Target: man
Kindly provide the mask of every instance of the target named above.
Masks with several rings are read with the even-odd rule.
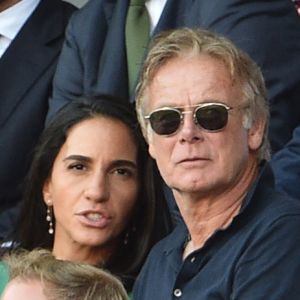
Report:
[[[262,69],[265,77],[271,106],[271,117],[269,134],[273,154],[279,153],[273,157],[272,163],[277,179],[278,187],[296,197],[300,198],[300,172],[300,151],[294,151],[288,142],[300,144],[297,134],[293,136],[293,130],[299,126],[300,114],[298,107],[300,88],[300,22],[291,1],[281,0],[273,0],[271,6],[268,0],[253,1],[235,0],[212,1],[202,0],[147,0],[146,4],[151,20],[152,35],[164,30],[186,26],[193,28],[199,27],[211,30],[229,38],[250,55]],[[134,94],[129,92],[126,52],[126,42],[125,29],[129,0],[89,0],[88,4],[72,17],[66,33],[66,39],[55,76],[53,97],[50,102],[50,111],[49,116],[53,115],[62,105],[82,94],[89,95],[107,94],[134,99]]]
[[[156,161],[161,174],[167,185],[171,188],[184,221],[168,237],[157,244],[151,252],[134,288],[134,300],[167,299],[256,299],[298,299],[300,292],[298,281],[300,274],[300,205],[297,200],[293,200],[275,191],[271,168],[265,161],[270,156],[267,136],[268,120],[268,107],[264,82],[259,68],[245,53],[238,49],[228,40],[209,32],[182,29],[159,36],[150,49],[142,72],[141,81],[137,89],[137,110],[140,122],[149,145],[149,152]]]
[[[44,126],[45,117],[48,107],[48,100],[52,87],[52,80],[58,56],[64,37],[65,27],[71,14],[75,8],[71,5],[59,0],[0,0],[0,72],[1,76],[0,83],[0,240],[11,230],[15,212],[14,207],[20,202],[21,194],[21,185],[29,163],[31,153],[39,135]]]

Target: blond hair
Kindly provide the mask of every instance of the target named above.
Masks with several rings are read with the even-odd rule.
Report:
[[[124,287],[118,279],[106,271],[87,264],[77,262],[65,261],[56,259],[48,250],[40,249],[31,251],[19,250],[4,257],[4,263],[8,268],[10,280],[16,279],[24,281],[35,280],[41,281],[45,295],[48,300],[111,300],[128,300]]]

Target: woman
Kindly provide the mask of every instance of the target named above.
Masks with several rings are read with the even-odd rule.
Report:
[[[39,247],[50,249],[58,259],[79,261],[105,267],[121,278],[127,289],[131,289],[132,285],[151,246],[168,232],[170,224],[159,176],[153,161],[149,158],[147,149],[136,121],[135,114],[118,99],[103,96],[99,98],[74,101],[62,109],[44,131],[37,147],[27,179],[23,204],[18,225],[12,239],[14,247],[20,247],[29,250]]]

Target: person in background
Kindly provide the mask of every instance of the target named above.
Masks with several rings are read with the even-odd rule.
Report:
[[[268,0],[251,1],[237,0],[212,1],[202,0],[150,0],[145,2],[150,19],[150,38],[156,34],[164,30],[183,27],[207,29],[225,36],[233,41],[236,45],[247,53],[261,68],[265,79],[269,97],[270,107],[270,117],[269,133],[272,157],[271,165],[274,171],[277,188],[288,193],[293,196],[300,199],[300,147],[299,133],[292,134],[297,127],[300,132],[300,111],[298,107],[300,91],[300,24],[292,2],[284,0],[273,0],[271,6]],[[71,101],[81,95],[95,95],[102,93],[120,96],[134,100],[134,88],[129,88],[129,67],[127,57],[128,52],[126,32],[129,7],[133,2],[144,2],[135,0],[90,0],[84,7],[73,15],[67,29],[66,38],[55,75],[53,93],[49,103],[49,118],[65,103]]]
[[[134,300],[193,299],[207,299],[277,300],[286,299],[295,300],[299,298],[300,290],[298,279],[300,275],[300,206],[299,199],[294,199],[275,191],[273,173],[268,162],[270,155],[267,135],[269,115],[267,95],[262,73],[256,63],[244,52],[227,39],[211,32],[186,28],[161,34],[153,43],[148,53],[137,90],[137,111],[140,123],[149,145],[149,152],[156,161],[161,174],[166,183],[172,190],[184,222],[178,225],[174,231],[153,248],[136,282],[133,294]]]
[[[105,268],[121,278],[128,291],[130,291],[133,283],[151,247],[168,233],[169,224],[168,211],[164,206],[165,202],[156,165],[148,155],[147,148],[139,128],[134,111],[124,104],[123,100],[105,96],[95,98],[85,98],[72,102],[61,110],[45,130],[36,149],[26,182],[24,198],[19,220],[15,232],[9,239],[12,249],[21,248],[32,250],[38,247],[51,250],[56,258],[87,263]]]
[[[2,296],[2,300],[28,299],[33,300],[106,300],[129,300],[124,288],[118,279],[105,271],[87,264],[76,262],[57,260],[49,251],[41,249],[37,249],[30,252],[24,251],[13,253],[5,257],[4,261],[9,271],[9,282]]]
[[[294,4],[297,11],[298,15],[300,15],[300,1],[298,0],[292,0],[292,1]]]
[[[51,93],[53,76],[64,37],[65,28],[69,18],[76,8],[70,4],[59,0],[0,0],[0,137],[0,241],[10,233],[15,223],[17,212],[17,207],[21,200],[23,180],[30,164],[31,154],[34,147],[43,128],[48,108],[48,98]]]

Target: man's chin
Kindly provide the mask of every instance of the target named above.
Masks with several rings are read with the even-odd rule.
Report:
[[[176,183],[170,184],[171,189],[179,193],[188,193],[193,194],[197,193],[201,194],[203,192],[208,190],[209,188],[207,185],[198,181],[193,183],[192,181],[186,182],[185,183],[183,179],[180,183]]]

